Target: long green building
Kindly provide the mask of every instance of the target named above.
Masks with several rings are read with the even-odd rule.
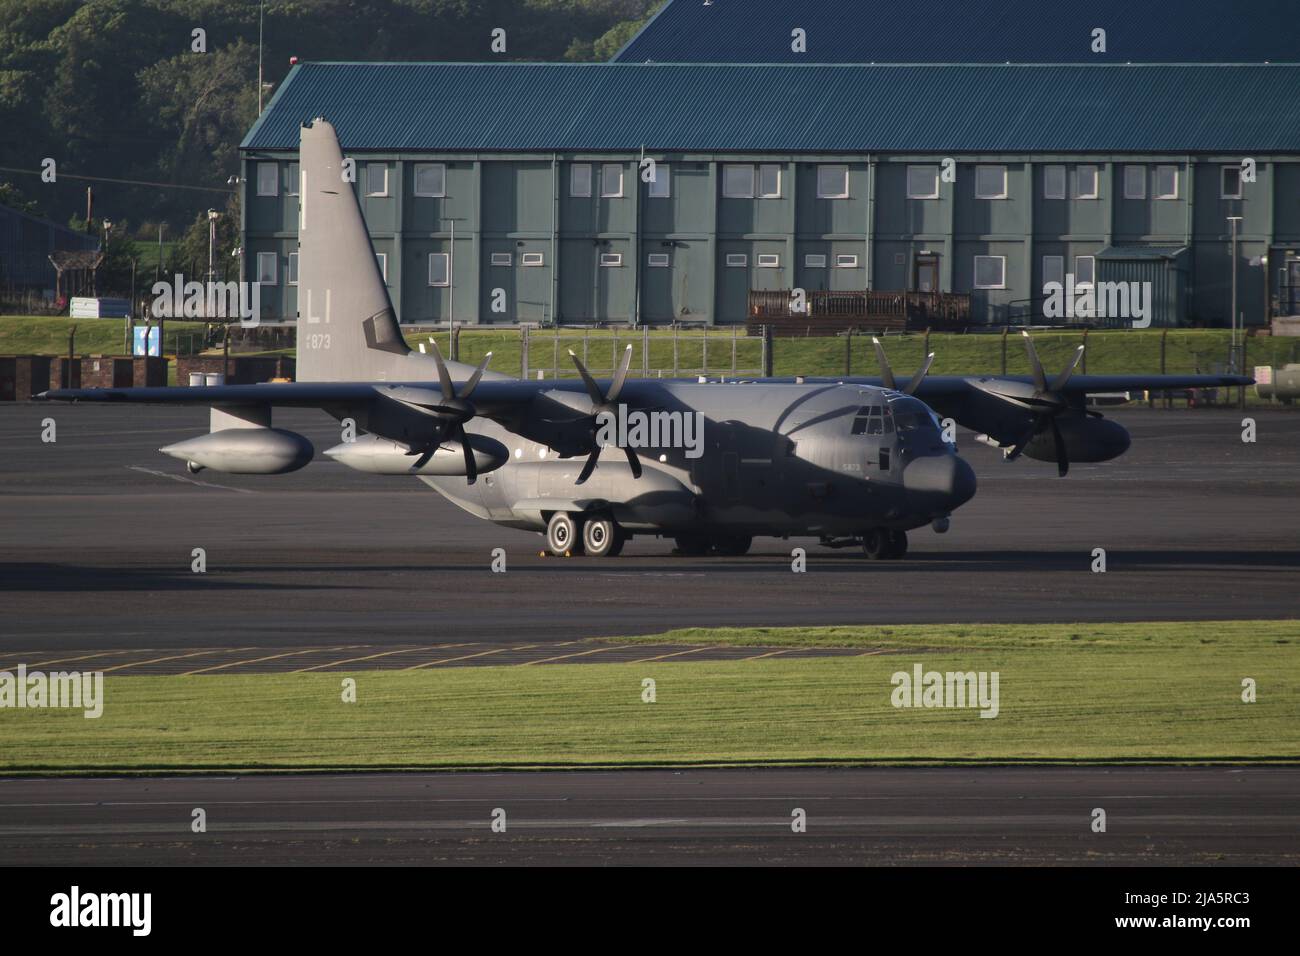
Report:
[[[404,323],[734,323],[746,320],[751,290],[914,290],[970,293],[975,323],[1003,323],[1041,314],[1045,282],[1152,281],[1155,325],[1228,325],[1236,250],[1237,302],[1249,325],[1300,310],[1300,67],[1278,65],[873,65],[397,64],[309,63],[295,66],[241,145],[244,277],[261,281],[265,319],[296,316],[297,128],[320,115],[334,124],[355,167],[354,182],[395,307]]]

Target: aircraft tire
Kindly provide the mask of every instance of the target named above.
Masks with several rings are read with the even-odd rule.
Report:
[[[583,554],[583,536],[580,522],[576,521],[571,514],[557,511],[548,522],[546,537],[548,550],[556,556]]]
[[[582,524],[582,542],[585,554],[594,557],[614,557],[620,553],[625,539],[625,534],[619,525],[611,518],[591,518]]]
[[[707,554],[710,546],[709,539],[702,535],[681,535],[675,537],[675,553],[681,556],[701,556]]]
[[[863,542],[862,546],[865,557],[871,560],[882,560],[892,557],[889,532],[882,528],[873,528],[866,531],[863,535]]]
[[[890,559],[901,559],[906,555],[908,548],[908,539],[905,531],[892,529],[886,532],[888,543],[888,552],[886,557]]]
[[[718,555],[727,556],[741,556],[748,553],[752,545],[752,536],[735,535],[715,538],[712,544],[713,551]]]

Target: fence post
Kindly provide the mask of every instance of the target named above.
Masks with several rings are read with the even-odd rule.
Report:
[[[1001,333],[1001,373],[1004,377],[1007,373],[1007,338],[1009,327],[1004,326]]]
[[[451,327],[449,349],[451,360],[459,362],[460,358],[459,348],[460,330],[460,325],[453,323]]]
[[[732,338],[732,358],[731,369],[734,377],[737,373],[738,369],[737,360],[737,340],[738,326],[733,325]]]
[[[772,327],[768,325],[762,325],[762,336],[761,348],[762,356],[762,377],[769,378],[773,376],[773,351],[774,339]]]
[[[1244,313],[1243,316],[1241,346],[1241,367],[1238,373],[1244,376],[1248,367],[1247,352],[1248,338],[1245,332],[1244,323]],[[1239,386],[1239,408],[1243,411],[1246,407],[1246,386]]]
[[[1082,345],[1084,346],[1084,350],[1081,362],[1081,374],[1086,375],[1087,373],[1088,354],[1087,347],[1087,340],[1089,331],[1086,327],[1082,332]]]
[[[1168,328],[1162,330],[1160,345],[1160,375],[1166,374],[1166,354],[1167,338]],[[1163,394],[1163,404],[1166,409],[1171,408],[1171,400],[1169,392],[1165,391]]]
[[[559,379],[559,330],[557,325],[553,333],[553,378]]]
[[[525,324],[520,326],[521,348],[521,378],[526,380],[530,377],[529,362],[529,349],[530,343],[529,326]]]
[[[702,331],[703,335],[702,342],[702,372],[707,378],[708,372],[708,358],[707,354],[708,340],[708,328],[704,327]]]
[[[673,351],[673,378],[679,377],[679,328],[678,323],[674,321],[672,327],[673,343],[672,341]]]
[[[924,361],[924,357],[930,353],[930,340],[931,330],[928,326],[924,332],[922,356],[922,361]]]
[[[852,334],[852,328],[845,331],[845,352],[844,361],[845,371],[844,373],[846,377],[851,376],[852,372],[852,355],[851,350]]]
[[[643,324],[642,327],[642,377],[649,377],[650,330],[648,326]]]

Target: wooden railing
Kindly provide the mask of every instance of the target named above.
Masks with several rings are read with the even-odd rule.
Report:
[[[771,326],[777,335],[837,335],[849,330],[874,332],[899,331],[927,328],[953,330],[965,328],[970,322],[971,296],[967,294],[897,291],[811,291],[806,293],[807,311],[793,312],[792,290],[750,291],[747,324],[752,331],[763,325]]]

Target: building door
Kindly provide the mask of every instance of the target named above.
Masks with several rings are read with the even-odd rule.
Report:
[[[918,256],[915,261],[913,287],[916,291],[925,292],[937,292],[939,285],[939,265],[937,256]]]

